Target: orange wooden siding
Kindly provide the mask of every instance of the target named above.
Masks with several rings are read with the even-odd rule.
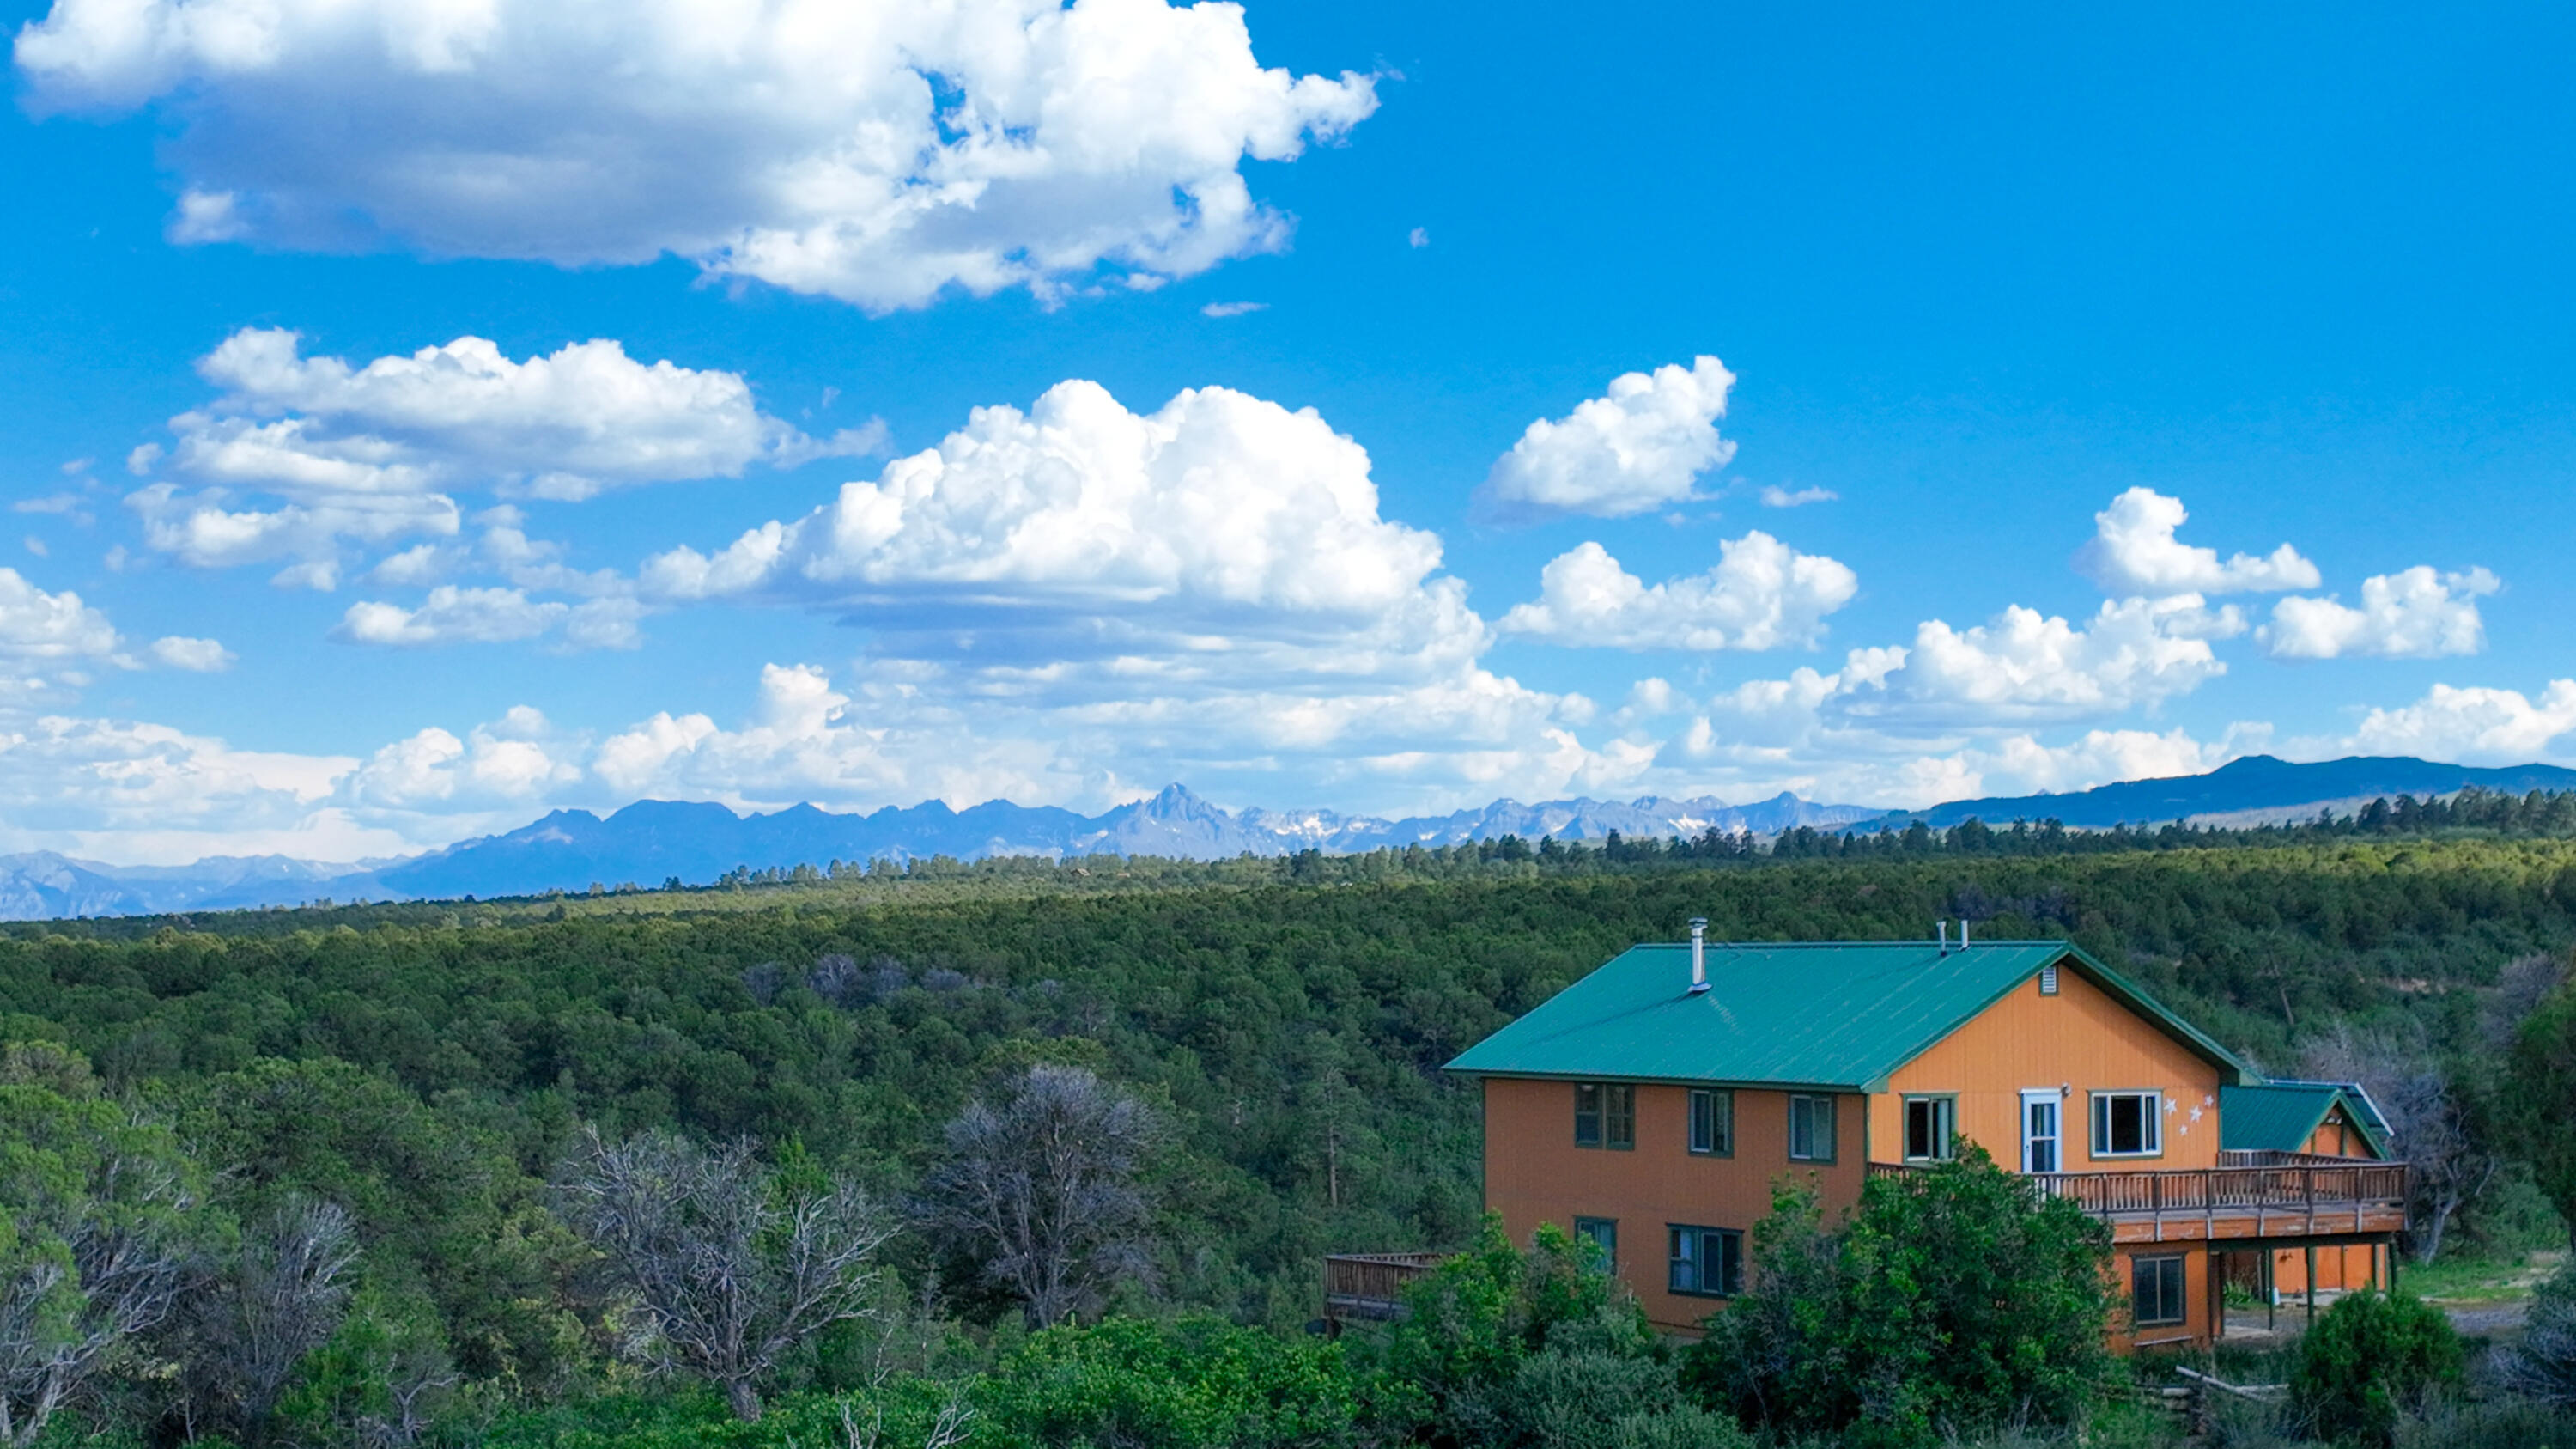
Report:
[[[1640,1084],[1636,1089],[1636,1143],[1632,1150],[1575,1146],[1572,1082],[1487,1077],[1484,1083],[1486,1205],[1500,1214],[1514,1243],[1526,1244],[1541,1222],[1572,1228],[1577,1216],[1617,1222],[1618,1271],[1654,1323],[1666,1329],[1689,1329],[1723,1306],[1724,1300],[1668,1292],[1666,1228],[1673,1225],[1739,1229],[1748,1232],[1769,1210],[1773,1180],[1785,1175],[1813,1176],[1829,1218],[1858,1200],[1863,1172],[1863,1098],[1849,1095],[1837,1098],[1835,1163],[1791,1162],[1787,1150],[1788,1096],[1783,1090],[1737,1090],[1734,1103],[1735,1151],[1732,1157],[1697,1156],[1688,1151],[1688,1088]]]
[[[2139,1245],[2116,1248],[2111,1265],[2120,1307],[2108,1342],[2116,1352],[2129,1352],[2141,1346],[2152,1347],[2209,1342],[2212,1316],[2209,1272],[2210,1254],[2198,1245],[2174,1244]],[[2130,1323],[2128,1310],[2133,1301],[2135,1259],[2177,1255],[2184,1259],[2186,1317],[2182,1323],[2138,1326]]]
[[[1903,1151],[1903,1098],[1909,1094],[1956,1094],[1956,1133],[1982,1144],[2006,1169],[2020,1168],[2020,1092],[2027,1088],[2062,1087],[2062,1171],[2215,1167],[2220,1145],[2216,1100],[2220,1070],[2069,968],[2060,973],[2060,994],[2045,997],[2034,978],[1890,1076],[1889,1090],[1870,1098],[1870,1149],[1874,1161],[1899,1162]],[[2090,1091],[2150,1088],[2163,1091],[2174,1110],[2165,1115],[2161,1156],[2094,1159],[2090,1152]]]
[[[2324,1155],[2361,1158],[2376,1158],[2368,1139],[2349,1119],[2341,1105],[2331,1108],[2312,1136],[2306,1147],[2309,1152]]]
[[[2380,1247],[2374,1244],[2325,1245],[2316,1249],[2317,1287],[2322,1291],[2358,1290],[2374,1286],[2376,1272],[2384,1271]],[[2274,1287],[2282,1302],[2304,1295],[2307,1284],[2306,1250],[2301,1247],[2274,1251]]]

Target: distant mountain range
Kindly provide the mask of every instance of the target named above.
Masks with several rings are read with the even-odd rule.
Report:
[[[2232,826],[2350,812],[2373,797],[2444,795],[2471,786],[2518,792],[2576,790],[2576,770],[2537,765],[2485,770],[2397,756],[2299,764],[2253,755],[2203,775],[2128,782],[2065,794],[1954,801],[1916,812],[1813,803],[1788,793],[1755,804],[1649,797],[1623,803],[1580,798],[1529,805],[1504,799],[1477,810],[1394,820],[1324,811],[1223,810],[1179,786],[1097,815],[993,801],[958,812],[939,802],[846,815],[807,805],[746,817],[714,803],[639,801],[605,816],[561,809],[523,828],[412,858],[355,868],[276,857],[214,858],[186,866],[117,867],[46,853],[0,856],[0,920],[171,913],[307,903],[316,899],[432,899],[585,890],[591,883],[706,884],[733,869],[934,857],[1144,855],[1204,859],[1460,844],[1515,835],[1527,840],[1696,835],[1713,828],[1768,837],[1798,826],[1867,831],[1920,819],[1944,827],[1974,816],[1990,823],[2054,818],[2079,829],[2183,820]]]
[[[2576,770],[2544,765],[2478,768],[2405,757],[2354,757],[2327,762],[2295,763],[2259,754],[2240,758],[2206,774],[2122,782],[2079,792],[1955,801],[1916,811],[1885,812],[1872,818],[1868,829],[1883,821],[1899,828],[1917,818],[1941,828],[1975,817],[1989,824],[2055,818],[2069,827],[2094,829],[2179,821],[2236,827],[2312,819],[2324,808],[2346,816],[2376,797],[2447,795],[2471,786],[2515,793],[2576,790]]]

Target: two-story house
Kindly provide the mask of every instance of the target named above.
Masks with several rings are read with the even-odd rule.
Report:
[[[2248,1065],[2103,964],[2063,941],[1899,942],[1732,944],[1702,942],[1697,922],[1690,943],[1640,945],[1616,957],[1448,1064],[1482,1083],[1486,1204],[1519,1242],[1551,1221],[1594,1241],[1658,1326],[1688,1332],[1743,1288],[1750,1228],[1769,1211],[1773,1181],[1787,1173],[1813,1182],[1829,1218],[1858,1201],[1866,1174],[1907,1172],[1952,1157],[1970,1139],[2048,1194],[2073,1199],[2112,1226],[2117,1280],[2131,1311],[2121,1345],[2206,1341],[2222,1328],[2216,1255],[2247,1254],[2276,1283],[2279,1255],[2331,1250],[2337,1281],[2391,1273],[2407,1184],[2404,1165],[2317,1153],[2321,1133],[2340,1127],[2355,1147],[2379,1144],[2343,1090],[2269,1089]],[[2265,1147],[2230,1148],[2230,1116],[2264,1114]],[[1381,1282],[1421,1261],[1400,1256],[1340,1260]]]

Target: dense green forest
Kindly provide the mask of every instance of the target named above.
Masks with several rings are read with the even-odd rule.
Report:
[[[322,1203],[346,1212],[354,1238],[354,1327],[298,1370],[309,1428],[276,1437],[328,1440],[327,1377],[406,1345],[449,1361],[482,1414],[602,1401],[636,1385],[620,1356],[616,1298],[547,1189],[590,1128],[608,1142],[663,1128],[704,1143],[743,1138],[796,1174],[845,1177],[888,1204],[911,1200],[955,1144],[943,1129],[980,1093],[1036,1062],[1079,1066],[1133,1094],[1162,1128],[1140,1160],[1149,1263],[1100,1307],[1147,1320],[1291,1335],[1318,1312],[1318,1258],[1328,1251],[1463,1246],[1478,1234],[1478,1102],[1441,1064],[1610,955],[1706,915],[1715,939],[1920,938],[1942,917],[1974,921],[1979,938],[2067,937],[2119,967],[2252,1060],[2284,1070],[2358,1034],[2438,1065],[2466,1103],[2492,1099],[2510,1035],[2576,942],[2576,843],[2514,824],[2514,798],[2500,797],[2501,822],[2422,817],[2210,835],[2135,834],[2120,849],[2032,828],[1755,849],[1740,840],[1417,851],[1276,861],[1017,863],[805,872],[715,889],[16,926],[0,933],[0,1040],[70,1047],[104,1100],[168,1135],[228,1220],[249,1225]],[[927,1236],[900,1233],[883,1250],[897,1291],[943,1352],[1003,1353],[1019,1331],[1010,1296]],[[2559,1232],[2531,1164],[2499,1147],[2500,1168],[2459,1206],[2458,1243]],[[871,1374],[827,1333],[782,1371],[781,1388],[845,1389]],[[93,1395],[79,1422],[131,1421],[164,1441],[196,1431]]]

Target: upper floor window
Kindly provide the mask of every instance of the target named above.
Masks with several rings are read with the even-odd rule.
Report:
[[[2092,1094],[2091,1152],[2095,1157],[2152,1156],[2161,1154],[2161,1091],[2100,1091]]]
[[[1834,1162],[1836,1154],[1835,1119],[1835,1098],[1821,1095],[1793,1094],[1788,1097],[1788,1157],[1796,1161]]]
[[[1689,1094],[1689,1151],[1695,1155],[1733,1156],[1733,1093],[1720,1089],[1692,1089]]]
[[[1574,1087],[1575,1114],[1574,1139],[1578,1147],[1606,1147],[1623,1150],[1633,1148],[1635,1140],[1634,1086],[1629,1084],[1577,1083]]]
[[[1904,1158],[1910,1161],[1948,1160],[1953,1157],[1953,1139],[1955,1124],[1955,1098],[1947,1096],[1920,1096],[1904,1098]]]

